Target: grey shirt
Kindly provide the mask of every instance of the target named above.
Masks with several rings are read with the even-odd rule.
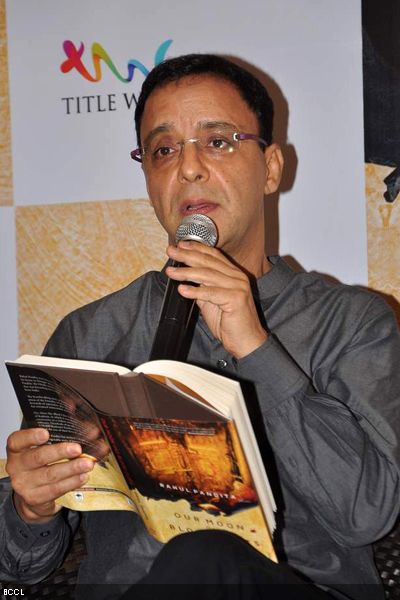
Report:
[[[236,361],[211,334],[200,316],[188,357],[188,362],[216,370],[240,380],[254,412],[253,419],[269,441],[262,449],[268,464],[279,509],[276,545],[281,558],[313,581],[352,598],[382,598],[370,544],[389,531],[399,512],[399,460],[400,340],[392,312],[380,297],[355,287],[330,284],[316,274],[293,273],[283,260],[274,257],[272,269],[256,282],[254,294],[261,318],[271,334],[262,346],[242,359]],[[62,320],[44,350],[48,355],[105,361],[133,367],[148,359],[167,280],[163,273],[149,272],[123,289],[73,312]],[[138,581],[148,570],[161,545],[147,534],[139,518],[123,512],[95,512],[84,514],[89,556],[81,566],[79,582],[131,584]],[[0,578],[36,582],[59,563],[79,518],[76,514],[66,510],[47,525],[27,525],[18,518],[9,495],[2,506],[0,549]]]

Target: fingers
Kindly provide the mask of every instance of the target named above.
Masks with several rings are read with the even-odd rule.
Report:
[[[49,433],[46,429],[40,428],[33,428],[31,429],[26,429],[15,432],[10,435],[7,441],[7,452],[16,453],[20,452],[34,446],[43,444],[47,442],[49,438]]]
[[[225,288],[206,285],[202,287],[196,287],[189,285],[180,285],[178,289],[181,295],[187,298],[193,299],[200,302],[210,302],[215,305],[220,307],[223,310],[229,310],[229,306],[235,307],[236,310],[247,302],[247,297],[245,293],[242,293],[236,290],[227,295]]]
[[[212,269],[204,267],[187,267],[167,267],[166,274],[172,279],[178,281],[196,283],[200,285],[213,286],[229,290],[234,289],[246,293],[250,293],[250,287],[247,279],[244,275],[240,276],[235,273],[225,273]]]
[[[167,275],[172,279],[182,282],[195,283],[199,286],[187,285],[179,285],[178,291],[183,296],[197,301],[202,309],[201,302],[209,302],[223,310],[228,312],[246,309],[254,303],[252,297],[250,283],[247,275],[232,263],[217,249],[208,247],[196,242],[179,242],[179,247],[169,246],[166,252],[173,258],[185,265],[180,267],[167,267]]]
[[[88,480],[89,472],[93,469],[94,461],[89,458],[80,458],[70,462],[53,464],[29,473],[23,472],[18,473],[12,480],[13,489],[31,509],[33,509],[52,502],[65,493],[80,487]]]
[[[232,264],[230,260],[219,250],[215,248],[207,246],[198,242],[186,241],[182,241],[176,246],[168,246],[167,251],[167,255],[177,261],[191,267],[206,266],[223,272],[227,270],[233,272],[237,271],[240,272],[240,270]]]
[[[25,471],[31,471],[45,467],[48,465],[69,459],[77,458],[81,453],[81,449],[78,444],[60,443],[33,448],[26,452],[19,458],[19,464]]]
[[[221,343],[227,352],[238,359],[248,354],[263,344],[268,336],[259,319],[251,288],[249,276],[231,261],[218,249],[208,247],[196,242],[179,242],[178,247],[171,246],[167,248],[167,255],[184,266],[176,268],[168,267],[166,273],[172,279],[181,283],[178,287],[179,293],[184,297],[195,300],[211,332]],[[185,285],[186,282],[197,283],[197,286]]]
[[[18,431],[11,434],[8,439],[7,446],[7,457],[6,470],[10,476],[12,486],[15,493],[16,506],[20,516],[26,520],[34,522],[43,518],[49,518],[60,510],[53,501],[63,494],[82,486],[87,480],[90,472],[94,466],[94,462],[91,458],[80,457],[82,450],[80,444],[70,443],[47,444],[49,436],[47,430],[38,428]]]
[[[87,482],[89,475],[89,470],[83,473],[81,472],[65,478],[58,480],[59,473],[61,472],[60,465],[55,465],[48,468],[48,478],[56,480],[37,488],[35,478],[31,478],[28,482],[21,477],[14,478],[12,481],[14,493],[14,503],[18,513],[23,520],[34,523],[45,522],[53,518],[63,507],[55,503],[55,500],[64,494],[81,487]],[[73,465],[74,461],[65,465],[69,469],[78,467]],[[86,464],[85,469],[88,469],[89,463],[95,464],[90,459],[86,459],[90,462]]]
[[[26,429],[15,432],[10,435],[7,442],[7,471],[11,476],[14,464],[21,470],[33,470],[54,462],[65,459],[74,458],[80,455],[82,451],[80,444],[66,442],[57,444],[47,445],[49,434],[46,429]]]
[[[204,285],[213,286],[229,289],[241,289],[247,294],[250,290],[249,281],[247,275],[234,265],[218,250],[214,248],[210,248],[198,243],[192,242],[180,242],[184,247],[176,247],[172,246],[168,247],[167,252],[170,257],[185,265],[177,268],[171,267],[167,267],[167,275],[173,279],[179,281],[188,281]]]

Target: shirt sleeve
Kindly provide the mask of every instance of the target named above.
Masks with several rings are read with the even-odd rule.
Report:
[[[49,522],[42,524],[28,524],[20,518],[14,506],[9,478],[0,480],[0,554],[2,558],[0,564],[0,580],[32,584],[42,580],[60,565],[66,553],[71,537],[79,525],[79,515],[71,511],[62,510]]]
[[[62,319],[48,341],[43,351],[43,356],[60,357],[70,359],[78,358],[76,346],[71,324],[71,317],[68,315]]]
[[[306,374],[275,336],[271,335],[265,344],[236,363],[240,377],[254,382],[269,441],[272,447],[280,477],[300,502],[305,503],[319,522],[338,543],[353,546],[369,544],[383,535],[391,528],[399,512],[399,456],[400,346],[399,336],[393,314],[383,301],[375,296],[361,316],[354,334],[336,360],[330,364],[328,357]]]

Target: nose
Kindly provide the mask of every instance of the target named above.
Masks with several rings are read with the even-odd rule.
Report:
[[[179,181],[183,183],[199,181],[206,181],[209,177],[209,171],[199,144],[194,140],[188,140],[182,147],[179,159],[178,176]]]

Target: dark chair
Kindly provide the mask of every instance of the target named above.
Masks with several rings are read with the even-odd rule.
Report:
[[[23,588],[24,596],[30,600],[40,600],[44,599],[53,600],[73,600],[75,587],[77,580],[77,576],[80,564],[86,553],[85,537],[82,524],[75,535],[73,545],[63,564],[47,578],[39,583],[31,585],[22,585],[19,583],[14,584],[4,583],[3,586],[9,588],[14,587]]]
[[[2,588],[23,588],[24,596],[30,600],[46,599],[53,600],[57,599],[62,600],[72,600],[77,579],[77,575],[80,564],[86,553],[85,538],[82,523],[75,535],[73,545],[65,560],[61,566],[47,578],[39,583],[31,585],[24,585],[18,582],[11,583],[7,582],[0,582],[0,592]],[[0,463],[0,499],[7,497],[11,489],[9,477],[3,477],[5,472]]]
[[[374,544],[374,551],[376,564],[384,585],[386,598],[389,600],[396,600],[400,599],[400,518],[390,534],[389,534]]]

